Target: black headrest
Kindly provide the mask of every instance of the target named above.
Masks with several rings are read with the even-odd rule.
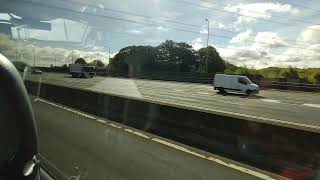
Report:
[[[29,179],[32,175],[26,178],[23,174],[23,170],[26,164],[38,153],[37,134],[33,113],[31,103],[25,87],[20,75],[13,64],[6,58],[0,54],[0,177],[8,176],[12,179]]]

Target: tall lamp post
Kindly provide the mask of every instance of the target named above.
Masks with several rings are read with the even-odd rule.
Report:
[[[33,48],[33,58],[34,64],[33,62],[34,66],[33,64],[34,68],[36,65],[36,58],[35,45]]]
[[[210,34],[209,33],[210,21],[207,19],[204,20],[207,21],[208,25],[207,26],[208,29],[207,30],[208,34],[207,32],[207,45],[206,52],[207,50],[206,61],[206,73],[208,73],[208,58],[209,54],[207,53],[209,53],[208,49],[209,43],[209,38]]]

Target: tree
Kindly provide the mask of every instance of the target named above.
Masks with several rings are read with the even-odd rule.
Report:
[[[18,61],[14,61],[12,62],[13,64],[19,72],[24,72],[24,70],[30,68],[30,65],[25,62]]]
[[[77,60],[76,58],[75,64],[87,64],[87,62],[82,58],[78,58]]]
[[[187,72],[189,72],[193,69],[197,69],[193,67],[195,67],[197,63],[196,62],[195,52],[190,45],[187,44],[182,42],[175,42],[171,40],[168,40],[163,43],[157,47],[158,50],[157,57],[156,61],[159,63],[161,70],[170,71]]]
[[[313,78],[317,81],[315,82],[320,83],[320,71],[319,71],[315,73],[314,72]]]
[[[236,74],[242,75],[250,77],[261,75],[259,71],[252,67],[250,68],[246,66],[241,66],[243,67],[238,67],[236,71],[233,73]]]
[[[224,61],[220,56],[216,49],[214,47],[210,46],[207,48],[202,48],[200,49],[196,52],[197,56],[200,60],[199,68],[200,72],[206,72],[206,61],[208,57],[208,73],[224,72],[226,66]]]
[[[91,62],[90,65],[95,66],[97,68],[104,68],[105,66],[105,64],[100,60],[95,60]]]
[[[281,74],[282,77],[290,79],[300,79],[297,69],[292,67],[291,68],[290,66],[288,70],[284,70]]]
[[[10,37],[2,33],[0,33],[0,52],[9,59],[14,60],[12,59],[19,60],[16,56],[18,55],[18,44],[14,41],[10,39]]]
[[[156,61],[155,61],[157,49],[155,47],[149,46],[129,46],[122,49],[111,59],[109,64],[108,67],[111,71],[118,71],[128,73],[128,72],[133,73],[137,73],[149,71],[154,68],[156,67]]]
[[[240,67],[238,67],[232,64],[227,61],[225,64],[225,68],[224,73],[227,74],[235,74],[236,70]]]

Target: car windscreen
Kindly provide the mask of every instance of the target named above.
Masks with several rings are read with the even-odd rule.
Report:
[[[83,71],[88,72],[94,72],[95,68],[94,70],[94,67],[85,67],[87,66],[83,67]]]

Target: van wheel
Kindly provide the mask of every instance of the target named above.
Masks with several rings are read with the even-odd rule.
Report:
[[[252,92],[252,90],[246,90],[246,92],[245,92],[247,96],[250,96]]]
[[[222,87],[218,88],[217,88],[219,92],[219,93],[223,94],[227,92],[223,89],[225,88],[220,88]]]

